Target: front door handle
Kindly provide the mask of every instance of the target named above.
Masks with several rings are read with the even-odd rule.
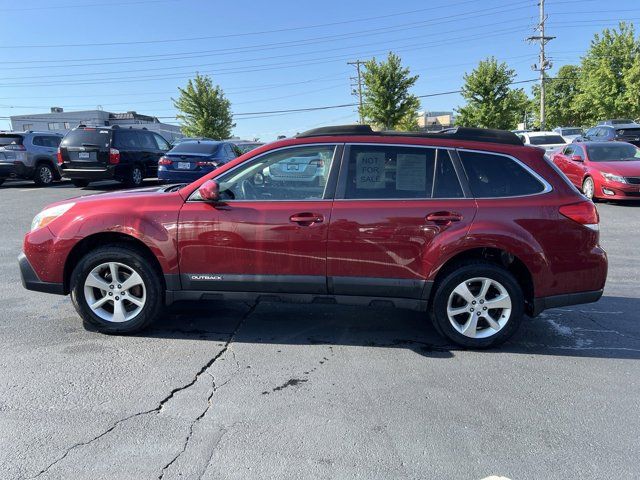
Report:
[[[296,214],[290,216],[290,222],[297,223],[303,226],[310,226],[316,223],[322,223],[324,220],[324,216],[320,214],[308,212],[304,212]]]
[[[427,221],[435,223],[439,225],[448,225],[453,222],[461,221],[463,217],[458,213],[454,212],[442,211],[437,212],[433,212],[427,215],[426,218]]]

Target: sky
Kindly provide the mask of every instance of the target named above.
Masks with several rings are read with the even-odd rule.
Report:
[[[115,112],[131,111],[156,116],[168,123],[177,123],[172,98],[178,97],[178,89],[198,72],[210,75],[230,99],[235,122],[234,136],[265,141],[323,125],[355,123],[358,117],[354,106],[302,112],[264,113],[284,110],[352,104],[357,101],[350,91],[355,69],[348,61],[384,58],[389,50],[398,53],[411,72],[420,76],[412,92],[417,95],[434,95],[421,99],[423,111],[450,111],[465,103],[458,93],[438,95],[460,89],[464,75],[486,57],[494,56],[515,70],[519,81],[538,78],[530,66],[537,61],[538,45],[526,42],[538,21],[538,0],[404,0],[395,2],[375,0],[326,0],[322,2],[283,0],[260,1],[150,0],[31,0],[16,8],[15,0],[0,0],[3,22],[0,31],[0,129],[10,129],[9,115],[45,113],[54,105],[69,111],[100,108]],[[617,0],[613,9],[600,0],[546,0],[547,34],[557,37],[546,46],[553,65],[550,76],[563,64],[579,62],[594,34],[623,20],[640,22],[639,0]],[[528,94],[532,84],[523,83]]]

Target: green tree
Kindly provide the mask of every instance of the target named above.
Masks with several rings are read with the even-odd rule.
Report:
[[[186,136],[205,137],[221,140],[231,137],[231,129],[235,127],[230,108],[230,101],[226,98],[221,88],[217,85],[213,85],[212,79],[208,76],[202,76],[197,73],[195,78],[189,80],[185,88],[179,88],[180,94],[178,99],[172,99],[175,107],[181,112],[176,117],[183,122],[182,131]]]
[[[531,110],[530,100],[522,89],[511,89],[510,86],[513,82],[515,77],[515,71],[509,68],[506,63],[499,63],[493,56],[480,62],[472,72],[464,75],[464,83],[461,94],[466,101],[466,105],[457,109],[456,125],[504,129],[512,129],[516,127],[518,122],[523,120],[527,111]]]
[[[365,62],[362,76],[364,85],[362,115],[366,120],[375,126],[385,129],[407,128],[414,129],[418,126],[410,120],[416,117],[420,104],[418,98],[409,92],[416,82],[419,76],[411,76],[408,68],[402,67],[400,57],[390,51],[386,61],[377,62],[375,58],[369,61]]]
[[[546,124],[551,127],[560,126],[580,126],[585,124],[585,120],[582,109],[577,107],[578,83],[580,75],[580,67],[573,65],[564,65],[558,70],[557,74],[554,78],[550,78],[545,82],[546,116]],[[533,100],[534,124],[539,126],[539,116],[540,94],[539,84],[533,87]]]
[[[640,113],[637,96],[629,102],[634,93],[638,91],[638,85],[632,81],[638,76],[638,65],[637,58],[640,53],[640,44],[636,38],[633,25],[621,22],[618,29],[604,29],[601,34],[596,34],[592,40],[589,50],[582,60],[581,67],[581,73],[578,83],[577,105],[587,121],[592,123],[602,119],[628,116],[637,117]]]

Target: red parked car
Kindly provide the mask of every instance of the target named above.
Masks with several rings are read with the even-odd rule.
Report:
[[[165,305],[177,300],[277,300],[301,302],[404,307],[426,312],[439,332],[458,345],[482,348],[499,344],[515,333],[525,313],[533,317],[546,308],[597,301],[601,297],[607,274],[607,256],[599,245],[598,215],[593,203],[585,199],[546,158],[542,149],[526,147],[510,132],[459,128],[433,134],[374,132],[367,125],[319,128],[254,150],[189,184],[87,196],[52,204],[35,217],[19,261],[24,285],[31,290],[70,295],[79,315],[105,333],[133,333],[153,323]],[[321,159],[323,173],[317,182],[299,182],[301,157]],[[279,176],[276,183],[269,175],[272,170],[289,173],[291,182]]]
[[[587,141],[568,145],[553,155],[551,159],[576,187],[580,188],[586,197],[592,199],[613,199],[617,200],[640,199],[640,149],[632,144],[624,142],[596,142]]]

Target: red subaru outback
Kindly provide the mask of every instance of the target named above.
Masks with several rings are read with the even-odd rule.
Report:
[[[178,300],[268,300],[372,306],[387,305],[424,311],[441,334],[460,345],[483,348],[502,343],[516,331],[524,315],[535,316],[546,308],[597,301],[601,297],[607,274],[607,256],[599,245],[598,215],[593,203],[584,198],[544,156],[544,150],[525,146],[510,132],[459,128],[432,134],[373,132],[367,125],[317,129],[255,149],[193,183],[81,197],[50,205],[34,218],[19,261],[25,288],[70,296],[81,317],[105,333],[131,333],[148,326],[158,317],[164,306]]]

